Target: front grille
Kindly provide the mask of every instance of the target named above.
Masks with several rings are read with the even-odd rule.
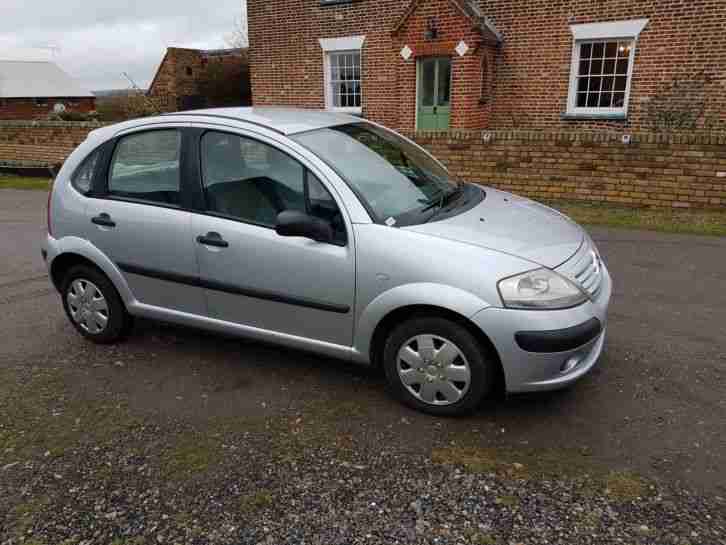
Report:
[[[602,265],[599,255],[589,239],[587,237],[576,253],[566,262],[556,269],[557,271],[576,283],[592,296],[596,295],[601,287],[602,277]]]

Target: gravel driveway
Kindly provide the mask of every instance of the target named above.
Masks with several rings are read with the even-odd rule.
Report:
[[[38,249],[43,230],[45,194],[0,189],[0,443],[0,544],[283,543],[463,543],[486,544],[551,543],[604,543],[703,544],[726,543],[726,263],[726,239],[599,229],[591,230],[616,281],[605,354],[597,370],[569,391],[488,401],[473,417],[440,420],[415,413],[386,397],[381,376],[331,359],[165,325],[138,322],[132,337],[119,347],[96,347],[83,341],[66,321],[57,296],[45,276]]]

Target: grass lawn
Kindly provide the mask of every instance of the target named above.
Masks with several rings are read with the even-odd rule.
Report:
[[[640,229],[674,233],[726,236],[726,210],[670,210],[629,208],[597,203],[598,204],[579,203],[568,201],[552,201],[547,204],[567,215],[577,222],[588,225],[597,225],[635,229]]]
[[[49,189],[50,179],[33,177],[9,176],[0,175],[0,189],[20,189],[43,190]]]

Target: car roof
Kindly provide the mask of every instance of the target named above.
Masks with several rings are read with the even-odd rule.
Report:
[[[235,107],[231,108],[219,108],[196,110],[167,114],[162,117],[168,118],[193,116],[198,118],[203,117],[232,120],[250,123],[264,127],[286,135],[290,135],[307,131],[357,122],[360,118],[350,115],[326,111],[280,107]]]

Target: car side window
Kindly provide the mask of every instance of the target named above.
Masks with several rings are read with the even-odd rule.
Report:
[[[273,228],[279,213],[285,210],[306,211],[304,185],[305,169],[301,164],[280,150],[256,140],[236,135],[211,131],[203,135],[201,145],[202,174],[208,211]]]
[[[108,185],[108,194],[115,196],[175,206],[180,205],[180,166],[181,132],[175,129],[169,130],[163,129],[134,134],[121,138],[117,143],[110,169]]]
[[[97,167],[100,155],[100,151],[96,150],[84,159],[80,166],[76,170],[73,175],[71,181],[73,187],[79,192],[84,195],[88,194],[90,191],[93,178]]]
[[[347,239],[345,225],[342,215],[333,197],[316,176],[309,172],[308,173],[307,181],[308,185],[308,214],[327,221],[333,229],[333,241],[338,244],[347,244]]]

